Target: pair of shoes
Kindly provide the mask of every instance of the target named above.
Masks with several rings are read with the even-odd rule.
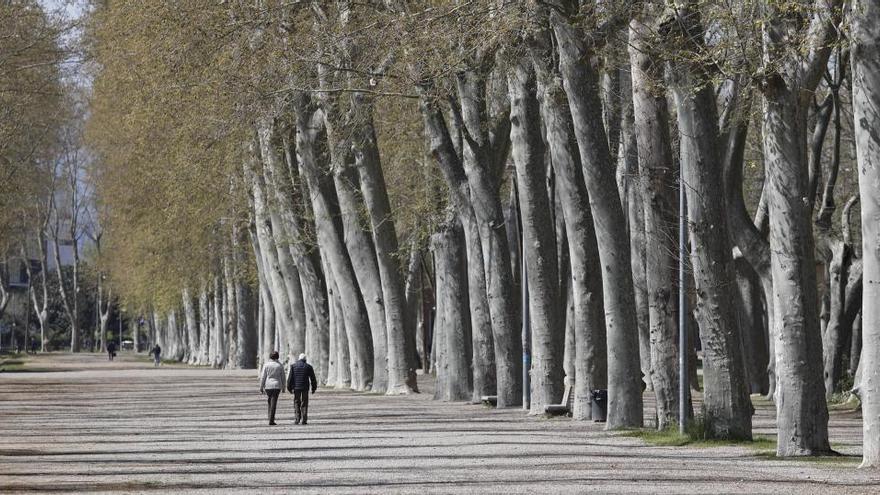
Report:
[[[276,425],[278,424],[274,422],[270,422],[269,425]]]

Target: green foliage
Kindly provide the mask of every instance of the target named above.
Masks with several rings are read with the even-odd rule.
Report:
[[[3,33],[0,37],[0,254],[10,249],[17,252],[23,233],[22,219],[42,196],[38,193],[42,184],[47,178],[41,167],[50,157],[57,140],[57,131],[65,112],[61,96],[62,89],[59,63],[64,55],[58,43],[65,26],[59,20],[50,15],[35,0],[13,0],[0,3],[0,23],[3,27]]]
[[[641,439],[649,444],[659,446],[715,447],[733,445],[743,445],[756,450],[764,450],[771,449],[775,451],[776,440],[768,437],[756,436],[751,441],[743,440],[729,440],[708,438],[706,427],[702,417],[689,421],[686,425],[684,433],[679,432],[678,427],[672,427],[662,430],[645,429],[625,431],[621,435],[627,437]]]

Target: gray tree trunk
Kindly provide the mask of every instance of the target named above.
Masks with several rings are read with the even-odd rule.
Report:
[[[291,278],[290,271],[291,267],[290,258],[285,248],[276,244],[276,238],[283,243],[284,237],[280,228],[280,221],[276,213],[273,223],[272,208],[268,202],[267,191],[259,161],[271,159],[256,138],[251,145],[252,156],[246,162],[244,167],[245,179],[250,185],[251,200],[254,213],[255,236],[266,283],[275,313],[273,318],[278,338],[269,340],[275,346],[267,351],[276,350],[286,356],[288,339],[293,334],[294,318],[290,297]],[[266,157],[260,157],[265,153]]]
[[[359,178],[354,168],[355,160],[351,135],[357,131],[349,120],[336,115],[339,101],[329,99],[324,102],[324,123],[327,133],[332,173],[337,197],[343,231],[343,238],[368,318],[372,342],[373,366],[371,391],[385,393],[387,389],[388,378],[387,369],[387,345],[386,318],[380,274],[373,242],[366,232],[367,219],[363,218],[364,205],[359,193]]]
[[[187,335],[187,341],[189,342],[188,361],[189,364],[196,364],[198,354],[199,330],[195,307],[193,304],[193,299],[187,286],[182,290],[182,305]]]
[[[208,292],[206,283],[203,281],[201,285],[198,299],[199,305],[199,336],[197,365],[205,365],[210,363],[209,358],[209,350],[210,338],[209,321],[210,317],[208,301]]]
[[[763,147],[766,172],[769,183],[768,208],[770,219],[770,267],[773,285],[774,331],[777,380],[776,400],[779,435],[777,456],[821,455],[829,452],[827,404],[816,397],[825,397],[821,366],[822,354],[817,305],[818,299],[811,217],[812,207],[803,199],[808,197],[807,138],[807,97],[816,87],[827,62],[833,27],[830,19],[817,12],[808,32],[809,58],[791,57],[787,37],[803,28],[790,14],[767,4],[768,18],[764,23],[763,38],[765,63],[773,67],[762,83],[763,108],[762,113]],[[815,27],[827,24],[827,28]]]
[[[350,359],[351,387],[357,390],[367,390],[373,386],[373,354],[370,324],[349,254],[334,220],[334,211],[331,199],[333,194],[332,186],[322,181],[317,159],[316,142],[323,120],[319,113],[310,110],[304,102],[297,102],[297,152],[301,175],[306,178],[312,203],[318,243],[330,269],[327,273],[328,284],[332,277],[337,291],[337,301],[342,318],[337,318],[337,331],[343,329]]]
[[[608,415],[606,428],[642,427],[643,420],[637,322],[631,272],[629,239],[625,227],[625,217],[617,193],[613,165],[604,128],[600,123],[601,105],[599,100],[597,75],[589,63],[591,53],[584,42],[586,38],[582,30],[572,25],[556,11],[550,15],[557,42],[560,70],[572,114],[573,124],[590,201],[602,269],[604,305],[606,313],[608,368]]]
[[[562,300],[559,293],[555,224],[551,214],[551,202],[548,196],[545,157],[541,128],[541,113],[537,98],[538,90],[533,67],[520,61],[508,73],[508,83],[511,106],[511,151],[516,170],[524,249],[529,289],[529,315],[532,331],[531,408],[531,414],[543,414],[545,405],[560,403],[564,389],[563,353],[565,337]]]
[[[250,285],[242,280],[237,272],[242,263],[240,248],[234,247],[233,258],[235,267],[234,274],[234,297],[235,311],[236,351],[232,359],[238,368],[247,369],[255,368],[257,364],[259,340],[257,334],[258,329],[254,317],[253,293]],[[237,238],[238,234],[233,234]]]
[[[668,124],[669,120],[666,97],[658,88],[662,79],[662,66],[652,55],[649,27],[639,20],[633,20],[630,25],[629,37],[635,136],[638,148],[638,158],[644,213],[645,240],[652,247],[645,250],[646,292],[648,298],[650,374],[656,400],[658,430],[677,424],[679,415],[678,373],[677,366],[679,353],[677,344],[678,324],[677,302],[678,298],[677,265],[677,227],[678,221],[677,192],[678,170],[677,163],[673,158]]]
[[[352,387],[352,381],[353,371],[358,371],[355,367],[354,362],[351,358],[349,339],[347,334],[343,303],[341,299],[341,295],[334,277],[327,280],[330,288],[331,304],[331,326],[334,333],[335,345],[335,374],[336,380],[332,383],[339,388],[345,388]]]
[[[825,293],[828,298],[828,319],[822,332],[823,362],[823,370],[826,400],[830,400],[833,393],[837,391],[843,368],[843,357],[844,345],[851,336],[851,326],[845,321],[844,314],[846,291],[846,283],[849,278],[848,273],[852,254],[850,246],[840,240],[831,244],[831,258],[827,268],[827,285]]]
[[[326,381],[327,375],[330,331],[328,296],[314,229],[313,216],[308,198],[308,189],[299,174],[296,156],[295,133],[295,126],[291,125],[281,132],[280,145],[284,150],[286,169],[271,169],[276,197],[289,240],[289,249],[297,268],[306,315],[304,344],[309,361],[314,368],[317,377],[322,383]],[[274,145],[279,145],[277,137]]]
[[[357,193],[359,181],[354,169],[350,150],[351,142],[344,138],[341,143],[330,143],[334,183],[340,208],[344,234],[344,239],[369,321],[373,353],[373,379],[371,390],[380,393],[387,392],[387,343],[386,320],[381,281],[373,243],[365,230],[366,220],[362,218],[363,204]],[[351,132],[350,128],[339,132]]]
[[[473,348],[475,355],[474,400],[479,400],[479,395],[491,395],[496,391],[498,399],[498,407],[508,407],[521,404],[521,342],[517,333],[510,334],[505,309],[513,301],[503,301],[499,295],[510,288],[499,287],[500,280],[506,280],[509,287],[509,279],[504,279],[505,273],[510,274],[509,252],[501,258],[506,267],[497,267],[498,260],[485,260],[486,245],[482,243],[472,193],[462,161],[455,149],[443,114],[428,95],[421,97],[421,109],[431,152],[443,173],[450,190],[450,202],[454,204],[464,229],[465,241],[468,260],[468,285],[472,327],[474,336]],[[496,230],[489,229],[489,238],[493,251],[498,247]],[[507,249],[506,237],[503,246]]]
[[[412,321],[407,319],[406,302],[404,284],[398,259],[399,247],[384,177],[381,166],[372,115],[372,105],[363,103],[356,106],[360,111],[357,120],[360,124],[360,138],[356,144],[355,162],[360,178],[360,188],[369,217],[381,284],[387,333],[388,379],[387,394],[406,394],[418,391],[415,370],[415,363],[409,350],[407,335],[412,333]],[[355,98],[364,98],[360,95]]]
[[[444,227],[432,237],[432,246],[436,261],[437,315],[438,323],[434,326],[438,337],[437,344],[439,348],[437,372],[438,376],[435,397],[447,401],[462,401],[471,399],[470,336],[469,318],[464,314],[466,290],[463,286],[467,282],[463,231],[459,224],[455,222]]]
[[[409,326],[406,336],[406,346],[412,362],[425,370],[425,360],[420,351],[423,347],[422,343],[424,334],[424,327],[421,314],[423,284],[422,275],[422,255],[420,245],[414,240],[410,247],[405,282],[406,312],[406,320]]]
[[[880,114],[880,27],[880,6],[876,1],[856,0],[853,4],[852,58],[853,62],[852,78],[856,149],[858,162],[862,228],[863,260],[862,334],[861,379],[858,384],[862,400],[863,422],[863,456],[862,467],[880,468],[880,303],[880,212]]]
[[[750,392],[765,395],[769,392],[769,379],[767,367],[770,359],[768,336],[760,280],[749,263],[741,255],[734,258],[734,267],[736,272],[737,286],[737,305],[739,313],[741,333],[750,388]]]
[[[456,85],[461,109],[453,108],[453,114],[457,116],[458,124],[464,138],[461,165],[467,178],[470,191],[468,196],[475,225],[469,225],[470,218],[461,220],[468,238],[474,226],[478,228],[482,250],[487,300],[493,336],[495,367],[495,381],[499,408],[521,405],[522,369],[522,345],[517,320],[516,296],[513,291],[511,265],[500,191],[501,180],[509,146],[509,130],[508,115],[503,113],[492,118],[489,113],[486,76],[477,69],[459,74]],[[482,378],[488,389],[492,381],[489,375]],[[488,336],[480,336],[482,345],[488,342]]]
[[[592,389],[607,389],[607,373],[605,319],[602,298],[602,279],[600,273],[599,256],[587,192],[571,118],[560,79],[552,66],[544,65],[549,59],[536,60],[542,118],[552,161],[565,226],[570,269],[570,294],[573,311],[574,343],[574,398],[572,415],[575,420],[591,419],[590,396]]]
[[[669,69],[677,108],[682,174],[688,197],[687,206],[692,265],[695,283],[696,301],[695,315],[698,321],[703,345],[704,396],[703,411],[708,434],[716,438],[751,439],[751,408],[735,308],[734,276],[732,255],[722,203],[716,200],[723,196],[720,151],[714,91],[709,83],[685,64],[676,64]],[[694,25],[698,23],[692,11],[685,11]]]
[[[618,185],[624,199],[623,203],[630,239],[631,259],[636,315],[638,325],[640,357],[642,376],[648,390],[652,389],[649,302],[647,289],[646,270],[647,257],[644,203],[640,180],[639,159],[636,139],[631,70],[628,66],[620,69],[619,83],[621,106],[620,143],[619,150],[618,169],[622,171],[622,184]]]

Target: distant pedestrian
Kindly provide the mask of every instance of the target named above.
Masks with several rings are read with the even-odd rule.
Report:
[[[288,391],[294,395],[295,415],[295,424],[307,425],[309,394],[309,389],[315,394],[317,387],[317,380],[312,366],[306,362],[306,354],[300,354],[298,360],[291,366],[288,381]]]
[[[160,355],[161,357],[161,348],[158,343],[157,343],[150,351],[154,358],[154,365],[155,367],[159,367],[161,362]]]
[[[278,351],[274,351],[269,355],[270,361],[264,364],[261,371],[260,384],[260,393],[268,395],[268,415],[269,425],[276,425],[275,420],[275,416],[278,398],[284,388],[285,382],[285,375],[283,365],[278,361],[279,355]]]
[[[36,339],[31,339],[30,344],[30,349],[32,354],[36,354],[37,352],[37,344]]]
[[[109,361],[113,361],[116,355],[117,346],[116,346],[115,342],[110,341],[107,345],[106,348],[108,353]]]

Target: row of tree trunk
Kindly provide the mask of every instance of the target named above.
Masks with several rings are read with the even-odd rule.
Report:
[[[808,116],[809,101],[830,58],[835,12],[818,8],[812,15],[808,55],[792,54],[776,45],[799,27],[768,1],[763,50],[777,72],[766,75],[754,97],[761,100],[761,134],[766,170],[764,197],[753,220],[742,198],[742,171],[749,118],[753,96],[736,77],[715,87],[715,75],[696,57],[661,57],[655,50],[658,35],[667,50],[692,51],[704,28],[695,2],[680,2],[660,16],[652,6],[604,27],[625,34],[629,50],[612,56],[577,21],[576,5],[556,8],[531,5],[532,27],[512,52],[466,50],[459,54],[463,67],[441,86],[416,63],[408,68],[419,102],[425,138],[448,189],[440,223],[424,248],[413,242],[407,257],[400,246],[384,177],[367,77],[346,69],[360,54],[346,41],[326,49],[335,62],[317,66],[320,90],[276,101],[254,124],[242,165],[249,201],[250,225],[231,239],[214,278],[183,294],[182,310],[152,320],[170,355],[199,365],[250,366],[274,349],[291,358],[304,351],[327,385],[394,394],[416,392],[416,367],[436,372],[436,399],[473,401],[494,394],[499,408],[522,405],[524,377],[528,379],[532,414],[561,400],[566,384],[573,384],[575,419],[590,419],[589,396],[592,389],[608,389],[608,428],[643,427],[642,389],[649,386],[656,398],[655,425],[662,429],[679,421],[678,354],[695,350],[677,348],[678,321],[692,319],[699,330],[704,382],[703,417],[707,435],[718,438],[751,439],[751,393],[767,393],[777,405],[780,456],[829,453],[827,404],[816,400],[840,385],[843,349],[858,362],[856,386],[865,403],[865,464],[880,464],[877,309],[878,252],[877,213],[878,121],[877,8],[865,1],[854,30],[853,87],[861,194],[864,260],[855,259],[847,232],[814,245],[813,224],[826,225],[835,208],[825,200],[817,221],[812,212],[818,173],[805,174],[821,156],[821,144],[835,101]],[[677,222],[687,217],[692,315],[678,315]],[[257,288],[251,293],[238,272],[247,236],[257,269]],[[825,318],[819,313],[815,252],[825,255],[828,284]],[[819,149],[808,150],[808,122],[813,122]],[[683,186],[688,200],[683,212],[674,201]],[[835,173],[825,181],[833,193]],[[861,308],[861,326],[851,331]],[[514,207],[504,207],[507,192]]]

